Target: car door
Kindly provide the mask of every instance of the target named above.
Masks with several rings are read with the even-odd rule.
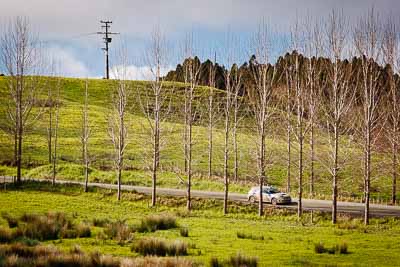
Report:
[[[269,191],[265,190],[263,192],[263,202],[271,202],[271,195]]]

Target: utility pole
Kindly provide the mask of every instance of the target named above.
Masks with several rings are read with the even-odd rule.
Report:
[[[112,21],[105,21],[101,20],[100,23],[102,24],[101,28],[105,30],[101,32],[97,32],[97,34],[101,34],[105,36],[103,38],[105,45],[105,47],[101,49],[105,52],[105,79],[109,79],[109,43],[111,43],[112,39],[109,35],[120,34],[118,33],[114,33],[109,31],[110,26],[111,28],[110,24],[112,24]]]

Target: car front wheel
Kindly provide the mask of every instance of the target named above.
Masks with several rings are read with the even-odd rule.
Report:
[[[277,205],[277,199],[273,198],[271,201],[272,206],[273,205]]]
[[[254,196],[250,196],[249,198],[249,202],[254,203],[255,203],[255,197]]]

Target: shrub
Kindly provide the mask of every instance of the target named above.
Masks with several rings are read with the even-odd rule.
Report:
[[[179,241],[175,241],[171,243],[167,243],[166,241],[160,239],[154,238],[145,238],[138,241],[132,248],[132,250],[142,255],[147,256],[149,255],[154,256],[183,256],[188,254],[187,251],[188,247],[186,243]]]
[[[322,242],[318,242],[320,243],[315,243],[314,245],[314,249],[315,253],[320,254],[325,253],[326,251],[326,250]]]
[[[2,218],[6,220],[8,224],[9,227],[12,228],[17,227],[18,225],[18,220],[17,218],[12,216],[5,212],[2,213]]]
[[[180,228],[180,235],[183,237],[188,237],[189,236],[189,232],[188,228],[184,227],[185,228]]]
[[[0,227],[0,243],[6,243],[11,242],[13,238],[12,233],[10,229],[4,227]]]
[[[258,265],[258,258],[256,257],[251,257],[245,256],[239,253],[237,255],[233,256],[231,256],[229,261],[230,265],[230,266],[239,267],[245,266],[248,267],[257,267]]]
[[[154,232],[158,230],[165,230],[178,227],[177,226],[176,219],[173,215],[163,214],[165,215],[154,215],[148,216],[142,219],[140,225],[137,230],[140,232]]]

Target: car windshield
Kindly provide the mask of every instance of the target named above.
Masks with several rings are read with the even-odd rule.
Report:
[[[272,194],[279,193],[279,190],[278,190],[274,188],[267,188],[269,189],[265,189],[264,188],[263,193]]]

